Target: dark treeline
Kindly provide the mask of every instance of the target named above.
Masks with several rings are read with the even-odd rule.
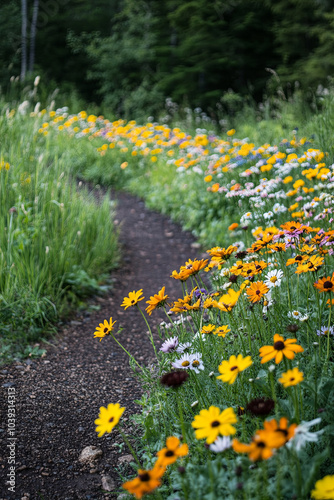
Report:
[[[27,71],[25,79],[40,73],[45,82],[53,81],[67,91],[74,87],[81,97],[90,102],[103,103],[116,113],[129,116],[144,108],[147,114],[155,114],[162,106],[166,97],[193,108],[201,107],[213,113],[217,103],[238,105],[239,96],[249,96],[256,101],[262,100],[263,94],[273,92],[278,80],[273,72],[277,73],[284,89],[299,87],[307,91],[321,84],[326,85],[334,70],[334,6],[331,0],[125,0],[2,0],[0,6],[0,68],[0,83],[5,89],[11,76],[22,75],[22,5],[27,3]],[[31,50],[33,27],[33,13],[37,4],[38,8],[35,50]],[[33,52],[33,71],[29,73],[29,58]]]

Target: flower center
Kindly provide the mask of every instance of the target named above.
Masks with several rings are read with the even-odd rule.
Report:
[[[238,366],[234,366],[230,368],[230,371],[234,371],[234,370],[238,369]]]
[[[213,421],[211,424],[211,427],[214,427],[212,428],[217,427],[220,425],[220,422],[216,420],[217,421]]]
[[[257,447],[261,448],[265,448],[266,446],[266,445],[263,441],[259,441],[256,443]]]
[[[142,474],[138,474],[140,475],[138,476],[140,480],[140,481],[144,482],[148,482],[150,480],[150,476],[148,472],[146,472]]]
[[[293,313],[296,317],[299,316],[299,312],[298,311],[294,311]]]
[[[112,417],[109,419],[109,423],[113,422],[114,421],[114,417]]]
[[[134,304],[135,302],[135,300],[133,298],[131,301],[131,304]]]
[[[200,362],[198,360],[194,360],[192,363],[192,366],[196,366],[194,367],[199,366]]]
[[[303,259],[304,258],[300,255],[299,255],[295,257],[295,261],[302,261]]]
[[[174,456],[174,452],[172,450],[168,450],[165,454],[166,457],[169,457]]]
[[[333,288],[333,283],[330,281],[325,281],[323,285],[324,288],[328,290]]]
[[[275,283],[277,281],[277,277],[275,276],[274,276],[270,278],[270,282]]]
[[[273,349],[280,351],[278,350],[283,350],[285,347],[285,345],[283,341],[277,341],[278,342],[275,342],[273,347],[275,348]]]
[[[292,382],[296,379],[293,377],[292,377],[290,378],[290,382]]]
[[[109,329],[108,328],[104,328],[103,332],[104,330],[104,333],[108,333]]]
[[[185,367],[190,365],[189,361],[184,361],[183,363],[182,361],[182,366],[184,366]]]

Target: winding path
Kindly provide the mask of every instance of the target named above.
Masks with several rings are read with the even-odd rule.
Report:
[[[141,363],[148,363],[153,357],[153,351],[147,337],[145,325],[138,311],[134,307],[125,311],[119,306],[128,292],[142,288],[146,299],[158,292],[164,284],[171,300],[178,298],[182,292],[179,283],[169,277],[172,271],[179,268],[188,258],[199,257],[200,250],[196,249],[192,236],[184,232],[166,217],[146,209],[142,201],[126,193],[117,193],[118,206],[115,221],[121,227],[120,238],[123,260],[119,269],[113,273],[114,285],[110,295],[96,300],[101,309],[91,314],[85,313],[66,324],[47,348],[47,354],[43,359],[25,361],[0,370],[1,409],[0,432],[0,499],[49,500],[90,500],[118,498],[120,481],[115,467],[120,465],[124,456],[123,466],[130,451],[114,445],[122,440],[116,430],[107,437],[97,438],[94,422],[98,415],[100,406],[118,402],[126,408],[123,421],[132,428],[128,417],[139,410],[132,400],[140,398],[141,390],[130,369],[127,356],[110,338],[99,341],[92,336],[98,323],[112,316],[124,329],[120,336],[125,346]],[[14,387],[16,399],[16,484],[15,493],[9,492],[5,483],[8,478],[6,418],[6,404],[8,387]],[[77,460],[84,447],[93,445],[102,449],[103,455],[93,465],[83,465]],[[101,479],[102,475],[109,475],[115,486],[115,492],[108,495],[103,494]],[[152,314],[151,324],[155,325],[163,318],[158,311]]]

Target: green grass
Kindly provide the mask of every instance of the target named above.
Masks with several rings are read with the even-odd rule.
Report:
[[[38,341],[46,332],[53,330],[60,317],[92,294],[101,293],[109,272],[118,262],[117,236],[112,221],[114,207],[110,201],[108,192],[99,203],[86,187],[77,185],[71,163],[73,153],[67,141],[43,140],[38,131],[41,120],[17,113],[9,119],[3,111],[0,117],[1,150],[0,159],[4,164],[0,172],[0,210],[2,215],[0,219],[0,329],[2,333],[2,351],[4,360],[24,354],[30,343]],[[85,157],[85,151],[76,150],[77,158]]]

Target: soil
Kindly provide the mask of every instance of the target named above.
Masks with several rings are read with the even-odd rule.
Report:
[[[108,296],[95,298],[95,302],[101,309],[92,313],[83,313],[62,326],[57,336],[46,346],[47,352],[43,358],[18,362],[0,369],[1,418],[0,423],[0,499],[21,500],[83,500],[114,499],[121,497],[122,483],[118,470],[126,474],[132,471],[128,464],[130,451],[125,447],[117,446],[123,441],[117,430],[101,438],[97,437],[94,421],[99,415],[99,407],[118,402],[126,408],[122,421],[130,435],[133,429],[129,416],[140,412],[140,407],[133,400],[141,398],[142,390],[130,368],[127,355],[109,338],[104,338],[101,342],[93,337],[96,326],[105,319],[117,320],[116,326],[124,328],[120,336],[125,347],[144,365],[153,361],[153,351],[147,335],[147,329],[138,309],[130,308],[125,311],[119,306],[130,291],[142,289],[147,300],[165,285],[171,301],[181,296],[181,284],[169,277],[172,271],[179,268],[187,259],[201,256],[201,251],[191,235],[162,215],[148,210],[141,200],[125,193],[112,194],[118,204],[115,223],[120,227],[120,238],[122,261],[119,268],[111,274],[115,284]],[[15,455],[15,492],[8,490],[11,450],[7,426],[7,408],[8,394],[13,394],[15,389]],[[78,461],[81,451],[88,446],[96,446],[102,450],[102,455],[90,464],[83,464]],[[153,312],[150,321],[157,344],[161,343],[156,327],[164,318],[159,310]],[[102,488],[102,476],[109,476],[111,492],[106,494]],[[147,305],[142,301],[142,310]]]

